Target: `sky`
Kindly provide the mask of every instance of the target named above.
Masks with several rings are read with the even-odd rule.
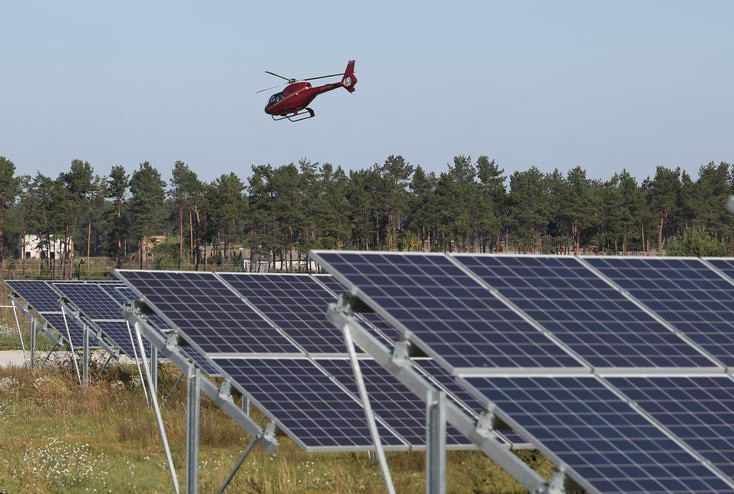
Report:
[[[398,153],[410,162],[438,173],[457,155],[491,156],[509,173],[535,165],[545,171],[583,166],[592,178],[605,178],[624,168],[640,179],[655,173],[655,166],[681,167],[693,174],[707,161],[734,161],[734,29],[734,1],[587,1],[367,2],[122,1],[26,1],[0,3],[0,154],[15,162],[18,173],[58,175],[75,158],[89,161],[101,175],[118,163],[131,170],[147,159],[167,177],[176,159],[184,161],[206,181],[232,171],[246,178],[253,164],[286,164],[302,158],[339,165],[348,170],[368,167]],[[351,94],[341,89],[319,96],[311,105],[318,117],[302,122],[274,121],[262,111],[270,93],[255,93],[278,82],[264,70],[300,78],[340,72],[351,58],[356,59],[357,90]]]

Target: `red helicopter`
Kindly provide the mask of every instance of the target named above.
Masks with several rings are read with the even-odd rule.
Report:
[[[291,123],[315,117],[315,112],[307,106],[320,94],[342,87],[351,93],[355,91],[357,79],[354,73],[355,60],[350,60],[344,73],[334,74],[303,79],[288,78],[266,70],[266,73],[286,80],[288,85],[284,90],[271,96],[265,108],[265,113],[270,114],[273,120],[288,119]],[[342,77],[340,82],[326,84],[314,87],[307,81],[338,76]],[[278,85],[256,92],[258,93],[272,89],[280,85]]]

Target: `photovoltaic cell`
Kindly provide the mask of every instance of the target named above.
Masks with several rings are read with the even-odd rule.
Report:
[[[371,360],[360,360],[360,367],[373,411],[400,435],[413,445],[424,445],[426,440],[426,419],[425,415],[426,405],[421,399],[416,398],[396,379],[375,362]],[[350,360],[320,359],[316,362],[355,395],[359,397],[359,392],[355,382]],[[462,436],[447,424],[447,445],[465,445],[470,442]]]
[[[512,377],[508,378],[468,378],[467,380],[544,446],[569,466],[577,476],[585,480],[602,493],[707,493],[732,492],[731,488],[711,470],[671,439],[594,377]]]
[[[308,448],[371,448],[372,442],[362,406],[356,400],[337,385],[310,360],[298,359],[215,359],[225,372],[257,402],[257,406],[276,419],[291,436]],[[378,423],[381,440],[388,446],[402,446],[402,441]]]
[[[632,302],[572,257],[490,256],[459,255],[456,259],[576,352],[594,367],[686,367],[715,366],[712,361]]]
[[[312,253],[326,269],[343,277],[368,297],[375,310],[383,309],[412,333],[411,339],[425,351],[441,357],[454,368],[579,367],[579,363],[551,340],[524,320],[456,266],[445,255],[340,252],[317,251]]]
[[[345,353],[346,349],[342,332],[326,319],[327,305],[335,301],[333,295],[308,274],[268,274],[220,273],[221,277],[297,343],[309,353]]]
[[[727,376],[705,377],[644,377],[608,378],[609,382],[637,404],[679,438],[710,461],[728,476],[734,477],[734,380]]]
[[[125,354],[130,358],[134,358],[135,356],[142,357],[136,338],[133,332],[131,340],[131,333],[126,322],[118,321],[99,321],[95,323],[104,334]],[[150,357],[150,345],[143,339],[146,358]]]
[[[588,257],[586,261],[661,317],[727,366],[734,366],[734,286],[697,259],[663,258],[632,258],[628,257],[610,258],[596,258]]]
[[[183,336],[189,339],[207,353],[300,353],[299,349],[278,332],[234,292],[211,273],[175,272],[160,272],[122,270],[115,272],[133,288],[143,296],[163,315],[183,332]]]

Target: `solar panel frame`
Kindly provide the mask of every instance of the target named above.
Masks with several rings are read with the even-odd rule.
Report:
[[[626,402],[618,391],[596,376],[543,376],[470,377],[465,379],[480,397],[495,405],[495,413],[535,445],[542,454],[558,465],[566,465],[566,472],[588,492],[610,493],[615,492],[681,492],[697,493],[734,492],[733,481],[702,462],[666,430],[653,422]],[[635,482],[630,480],[621,468],[640,473],[642,464],[649,472]],[[680,480],[683,471],[694,472],[686,481],[695,484],[687,488]],[[621,427],[638,431],[634,439],[617,431]],[[660,482],[663,471],[669,488],[661,487]],[[568,385],[558,385],[561,381],[578,385],[578,391]],[[611,473],[620,478],[614,480],[609,478]],[[596,436],[584,441],[584,435]],[[703,479],[712,485],[708,490]],[[583,444],[593,439],[593,445]],[[518,402],[525,403],[524,408]]]
[[[330,272],[344,285],[351,287],[349,291],[356,295],[393,326],[400,329],[405,337],[456,375],[476,373],[511,371],[521,368],[531,368],[537,370],[547,368],[557,369],[563,368],[575,373],[588,368],[586,365],[528,322],[519,314],[496,298],[472,277],[464,272],[446,255],[439,253],[405,252],[398,253],[355,251],[331,251],[315,250],[310,252],[321,266]],[[432,283],[433,297],[438,293],[447,303],[437,311],[423,304],[419,312],[396,308],[394,302],[389,302],[385,308],[372,294],[378,289],[361,274],[352,266],[356,260],[378,256],[384,258],[423,258],[441,262],[442,266],[433,268],[427,263],[429,269],[417,268],[422,282]],[[442,331],[457,334],[466,339],[458,350],[446,340],[431,340],[435,332],[418,328],[419,336],[414,328],[407,327],[414,321],[420,321],[427,313],[431,324],[437,322]],[[454,317],[455,310],[470,314],[473,319],[463,318],[450,319],[465,325],[465,329],[460,333],[444,324],[445,318]],[[492,333],[493,338],[505,340],[501,346],[485,338],[484,331],[494,331],[494,327],[487,324],[489,318],[495,323],[504,324],[503,333]],[[415,282],[408,288],[430,293],[424,285],[402,274],[406,282]],[[509,347],[518,354],[512,357],[528,359],[520,364],[506,357]],[[371,274],[385,278],[391,274],[370,266]],[[533,349],[531,356],[519,349],[521,344]],[[407,319],[405,324],[391,314],[391,310]],[[502,360],[503,365],[496,364],[487,358],[487,354],[498,360]],[[508,325],[514,334],[509,338],[504,330]],[[462,294],[463,299],[452,295],[449,288]],[[404,295],[405,291],[395,289],[393,296]],[[335,256],[342,258],[335,266]],[[459,277],[462,282],[457,282],[452,275]],[[448,350],[454,351],[449,355],[442,353]],[[352,274],[351,281],[344,272]],[[484,324],[480,330],[476,324]],[[476,341],[466,341],[469,337]]]
[[[271,419],[300,447],[307,452],[329,452],[368,451],[374,449],[362,406],[358,399],[346,391],[312,359],[304,356],[299,358],[216,358],[215,361],[225,375],[232,379],[232,385]],[[311,394],[311,399],[305,399],[301,402],[310,405],[320,402],[325,403],[324,396],[339,397],[329,401],[342,411],[339,413],[322,413],[334,407],[322,409],[312,406],[306,408],[311,414],[303,414],[303,407],[294,407],[304,420],[311,421],[324,419],[329,423],[342,422],[344,427],[354,428],[354,422],[363,423],[362,431],[358,441],[348,440],[348,435],[340,434],[349,444],[341,444],[333,440],[331,445],[309,444],[304,437],[310,434],[299,434],[296,427],[288,424],[280,414],[281,406],[275,405],[274,396],[282,392],[275,389],[273,382],[287,384],[289,396]],[[376,418],[378,428],[384,449],[388,451],[404,451],[411,448],[401,437],[391,432],[380,419]],[[285,366],[289,365],[313,373],[308,377],[314,377],[308,385],[303,385],[305,379],[298,379],[299,375],[293,374],[287,381],[278,375],[272,375],[278,369]],[[254,369],[251,376],[244,376],[241,369],[247,366]],[[283,401],[292,404],[296,402],[289,398]],[[262,371],[271,373],[268,378]],[[323,425],[313,428],[323,430]],[[318,387],[322,392],[314,391]],[[349,409],[347,414],[342,412]],[[309,389],[308,393],[302,389]]]
[[[521,311],[559,339],[564,345],[594,368],[675,368],[720,367],[710,356],[654,317],[650,312],[632,301],[574,256],[487,254],[450,254],[469,270],[517,307]]]
[[[703,257],[701,260],[718,273],[725,279],[734,285],[734,257]]]

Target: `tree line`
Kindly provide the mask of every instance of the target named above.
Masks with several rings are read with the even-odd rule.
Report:
[[[734,188],[734,166],[724,162],[703,164],[695,178],[680,168],[657,167],[653,176],[638,180],[624,169],[605,180],[589,178],[583,168],[545,173],[536,167],[508,174],[490,157],[456,156],[443,172],[430,172],[405,160],[402,156],[390,156],[368,168],[347,172],[338,166],[304,160],[282,166],[254,165],[245,181],[235,173],[224,174],[210,182],[203,181],[184,161],[175,162],[168,184],[162,179],[160,171],[146,161],[129,174],[123,166],[113,166],[107,175],[99,175],[88,161],[72,160],[69,169],[54,178],[42,174],[17,176],[13,162],[0,156],[0,260],[21,256],[19,245],[24,235],[35,234],[42,249],[61,238],[61,264],[75,256],[109,256],[119,265],[133,258],[144,268],[157,259],[158,265],[198,267],[202,262],[221,263],[266,259],[292,266],[314,248],[547,253],[697,253],[731,253],[734,232],[734,216],[723,207]],[[148,251],[151,236],[166,235],[168,240]]]

